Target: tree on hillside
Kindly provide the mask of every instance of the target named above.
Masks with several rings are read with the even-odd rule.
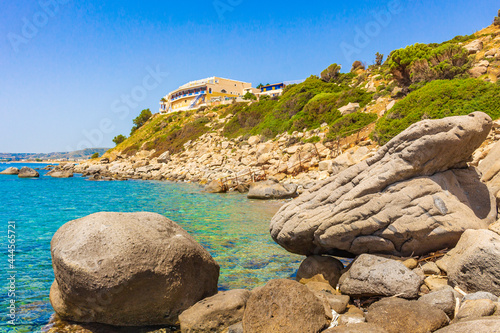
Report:
[[[384,55],[379,53],[378,51],[376,54],[376,58],[375,63],[377,66],[381,66],[383,62]]]
[[[494,25],[496,26],[500,26],[500,9],[498,12],[498,16],[494,18]]]
[[[138,129],[141,127],[151,118],[152,114],[150,110],[151,109],[145,109],[141,111],[140,115],[133,120],[134,125],[131,130],[131,135]]]
[[[339,76],[341,68],[341,66],[335,63],[331,65],[321,73],[321,79],[325,82],[331,82],[336,80]]]
[[[99,153],[97,152],[95,152],[91,157],[91,159],[95,159],[99,157]]]
[[[118,145],[127,139],[125,136],[120,134],[120,135],[115,136],[113,140],[112,141],[117,145]]]
[[[363,63],[362,62],[357,60],[358,61],[355,61],[352,65],[351,72],[357,71],[357,70],[361,69],[365,70],[365,67]]]

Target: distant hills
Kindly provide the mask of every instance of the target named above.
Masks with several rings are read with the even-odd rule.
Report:
[[[27,160],[31,161],[48,160],[85,160],[90,158],[94,153],[98,153],[100,157],[110,148],[90,148],[71,152],[64,152],[42,153],[0,153],[0,161],[16,161]]]

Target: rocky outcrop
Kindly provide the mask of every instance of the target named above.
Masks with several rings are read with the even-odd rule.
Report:
[[[360,104],[358,103],[349,103],[349,104],[343,107],[339,108],[340,113],[344,116],[345,115],[351,114],[355,112],[360,108]]]
[[[50,292],[50,301],[55,311],[64,319],[80,322],[94,322],[119,326],[159,325],[164,324],[172,325],[177,322],[179,314],[202,299],[217,293],[219,267],[210,254],[179,226],[170,220],[160,215],[151,213],[97,213],[65,224],[56,233],[51,242],[51,250],[55,279]]]
[[[483,229],[496,220],[496,205],[494,199],[474,169],[460,169],[487,137],[492,125],[490,117],[480,111],[466,116],[452,117],[439,120],[425,120],[411,126],[380,149],[373,157],[350,168],[314,187],[306,194],[283,206],[271,221],[270,234],[276,242],[291,252],[306,255],[327,253],[343,255],[369,253],[385,253],[404,256],[425,254],[431,251],[455,246],[465,229]]]
[[[23,167],[19,170],[18,177],[21,178],[37,178],[39,177],[39,173],[35,170],[31,168],[27,167]]]
[[[437,261],[438,266],[447,273],[449,281],[453,286],[457,286],[468,292],[486,291],[500,297],[500,236],[492,231],[488,230],[467,230],[462,236],[456,247],[446,254],[441,260]]]
[[[282,184],[273,180],[269,180],[251,184],[247,196],[250,199],[258,199],[262,200],[275,199],[283,199],[292,198],[297,196],[297,185],[293,184]]]
[[[197,303],[182,313],[179,318],[182,333],[220,332],[232,325],[242,321],[247,301],[251,293],[246,290],[230,290],[232,291],[223,292],[203,300]]]
[[[18,175],[19,173],[19,169],[15,167],[10,167],[0,172],[0,174],[5,175]]]
[[[74,176],[73,172],[69,171],[56,171],[58,170],[47,173],[47,175],[48,175],[54,178],[70,178]]]
[[[263,287],[253,291],[247,303],[247,307],[244,314],[243,325],[245,332],[260,333],[315,333],[320,332],[329,325],[331,318],[327,317],[322,302],[305,286],[297,282],[288,280],[272,280]]]
[[[417,297],[422,280],[419,276],[403,265],[401,262],[372,255],[364,254],[357,258],[347,272],[342,275],[339,282],[341,292],[352,297],[391,296],[397,296],[410,299]]]

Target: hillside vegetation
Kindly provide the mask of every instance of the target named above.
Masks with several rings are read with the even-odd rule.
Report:
[[[258,101],[251,99],[241,103],[207,109],[147,117],[144,112],[135,119],[130,138],[116,137],[118,145],[109,152],[119,152],[130,156],[141,150],[155,150],[154,157],[166,151],[173,153],[182,152],[187,141],[194,141],[206,132],[216,132],[232,140],[241,141],[255,134],[267,139],[274,139],[279,133],[288,132],[320,131],[325,134],[313,140],[331,141],[351,135],[371,124],[375,129],[371,137],[379,144],[384,144],[412,124],[423,119],[433,119],[479,111],[487,112],[494,120],[500,118],[500,86],[498,82],[500,75],[500,26],[493,25],[470,36],[458,36],[451,40],[442,43],[422,44],[417,43],[391,52],[384,63],[384,56],[377,52],[374,65],[367,66],[356,60],[349,73],[342,73],[339,65],[333,64],[324,70],[320,76],[312,75],[302,83],[287,86],[282,96],[273,98],[263,97]],[[339,110],[350,103],[359,103],[359,110],[343,116]]]

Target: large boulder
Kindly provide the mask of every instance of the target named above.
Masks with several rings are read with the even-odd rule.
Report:
[[[453,288],[448,286],[432,292],[421,297],[420,297],[418,301],[440,309],[444,311],[449,317],[453,317],[455,309],[456,304],[456,300],[454,294]]]
[[[18,175],[19,173],[19,169],[15,167],[10,167],[0,172],[0,174],[5,175]]]
[[[325,309],[322,302],[305,286],[297,282],[289,280],[272,280],[263,287],[253,291],[247,303],[247,307],[244,314],[243,325],[245,332],[260,333],[315,333],[320,332],[330,324],[331,319],[326,316]]]
[[[246,290],[233,290],[224,292],[207,298],[197,303],[182,313],[179,317],[180,324],[182,333],[220,332],[229,327],[242,321],[247,301],[251,293]]]
[[[218,180],[212,180],[210,183],[205,186],[205,191],[208,193],[223,193],[227,192],[227,188],[225,185],[225,184]]]
[[[403,256],[420,255],[432,251],[454,246],[465,229],[483,229],[496,220],[497,211],[495,201],[488,188],[480,181],[476,169],[460,169],[486,138],[492,126],[491,117],[481,112],[476,112],[466,116],[459,116],[436,120],[425,120],[413,125],[379,149],[375,156],[359,163],[316,186],[307,193],[284,205],[271,221],[270,231],[273,239],[290,252],[305,255],[317,254],[354,255],[365,253],[384,253]]]
[[[73,172],[71,171],[63,171],[55,170],[48,173],[46,174],[54,178],[70,178],[74,176]]]
[[[219,267],[207,251],[184,230],[174,222],[160,215],[152,213],[98,213],[66,223],[58,230],[51,241],[51,250],[55,279],[50,292],[50,301],[55,311],[64,319],[79,322],[94,322],[118,326],[171,325],[177,322],[179,314],[200,300],[217,293]]]
[[[500,297],[500,235],[490,230],[467,230],[462,236],[456,247],[450,251],[441,259],[437,263],[440,268],[447,273],[450,284],[459,287],[467,292],[486,291]]]
[[[258,199],[262,200],[275,199],[285,199],[295,197],[297,194],[297,185],[293,184],[282,184],[273,180],[269,180],[265,181],[250,184],[249,192],[246,196],[250,199]]]
[[[442,310],[417,301],[409,301],[397,298],[386,298],[371,305],[368,310],[366,317],[368,323],[373,323],[379,325],[390,333],[410,332],[413,333],[424,333],[433,332],[447,325],[449,321],[448,317]]]
[[[382,296],[398,296],[404,298],[417,298],[419,290],[422,283],[422,278],[398,261],[367,254],[363,254],[356,259],[348,271],[342,275],[339,282],[341,292],[350,296],[359,297]]]
[[[39,173],[35,170],[31,168],[27,167],[23,167],[19,170],[18,177],[21,178],[37,178],[39,177]]]

